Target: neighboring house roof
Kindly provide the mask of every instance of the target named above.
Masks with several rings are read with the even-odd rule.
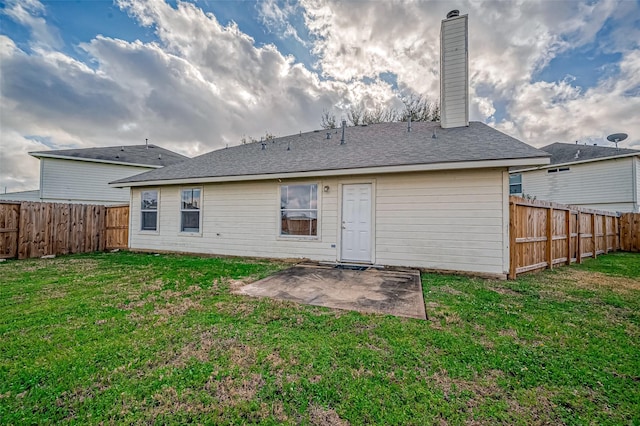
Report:
[[[551,156],[551,162],[547,165],[541,167],[544,168],[562,164],[571,164],[595,161],[640,155],[640,150],[591,145],[562,143],[556,142],[539,149],[548,152]],[[529,170],[529,167],[514,167],[511,171],[522,171],[525,169]]]
[[[232,177],[245,176],[257,176],[360,169],[447,163],[526,159],[525,165],[548,164],[547,154],[479,122],[471,122],[469,127],[442,129],[438,122],[414,122],[409,133],[405,122],[396,122],[350,127],[345,129],[345,144],[341,145],[341,129],[322,130],[283,137],[264,142],[256,142],[213,151],[182,163],[111,182],[116,186],[129,186],[146,182],[197,181],[233,180]],[[331,133],[331,139],[327,140],[327,132]]]
[[[190,158],[150,143],[149,145],[132,145],[90,148],[57,150],[30,152],[31,155],[37,158],[50,158],[67,159],[108,163],[159,168],[179,163]]]
[[[554,143],[539,149],[551,154],[551,161],[550,165],[567,163],[604,158],[632,155],[640,155],[640,150],[628,149],[602,146],[592,145],[586,145],[562,143]]]

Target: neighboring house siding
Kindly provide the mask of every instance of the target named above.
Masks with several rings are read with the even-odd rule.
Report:
[[[550,173],[545,169],[526,172],[522,172],[522,189],[524,195],[535,197],[539,199],[606,210],[631,211],[634,205],[633,184],[633,158],[623,158],[578,164],[572,164],[564,167],[570,167],[569,171]]]
[[[125,189],[113,188],[108,185],[109,182],[151,170],[151,168],[118,165],[83,161],[41,158],[41,191],[42,201],[57,202],[96,203],[129,203],[129,192]]]
[[[227,255],[290,258],[308,258],[318,261],[335,261],[340,259],[340,184],[359,183],[372,183],[374,212],[373,230],[375,237],[375,263],[382,264],[501,274],[508,268],[503,258],[506,234],[504,210],[508,180],[501,170],[478,170],[474,171],[437,172],[337,178],[250,182],[195,185],[203,188],[202,207],[202,236],[179,234],[180,190],[189,186],[167,186],[159,188],[159,228],[157,232],[140,232],[140,195],[143,188],[132,188],[132,197],[130,245],[132,249],[166,250]],[[320,218],[318,228],[319,240],[289,239],[278,237],[279,209],[279,184],[318,183]],[[321,191],[324,186],[329,186],[329,192]]]
[[[32,191],[25,191],[9,193],[4,194],[0,194],[0,200],[7,201],[40,201],[40,190],[34,190]]]

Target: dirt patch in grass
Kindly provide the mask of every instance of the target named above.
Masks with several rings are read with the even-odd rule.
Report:
[[[518,334],[516,330],[510,329],[503,329],[498,332],[498,334],[501,336],[510,337],[514,339],[518,339]]]
[[[319,426],[345,426],[350,424],[349,422],[341,418],[333,409],[329,408],[324,408],[320,406],[316,405],[311,405],[308,411],[309,416],[309,420],[312,425]]]
[[[272,367],[277,368],[285,364],[285,360],[281,358],[280,354],[276,352],[272,352],[266,357],[265,361],[269,363]]]
[[[501,370],[491,370],[483,375],[477,375],[471,381],[457,378],[451,378],[446,371],[440,371],[434,374],[428,379],[443,391],[445,400],[456,398],[466,395],[471,395],[466,402],[466,411],[470,416],[466,424],[496,424],[495,419],[486,419],[482,417],[482,407],[487,404],[492,404],[496,401],[504,401],[507,406],[507,414],[511,417],[519,419],[527,419],[527,424],[563,424],[560,418],[556,413],[556,406],[552,401],[555,393],[543,387],[528,389],[515,395],[500,387],[497,381],[505,375]]]
[[[185,390],[180,394],[172,387],[166,387],[159,392],[153,395],[152,400],[151,418],[155,420],[160,416],[171,415],[175,413],[183,413],[198,414],[212,412],[216,407],[210,404],[206,404],[197,400],[193,391],[189,389]]]
[[[144,307],[144,305],[148,302],[145,300],[136,300],[126,303],[121,303],[117,305],[118,308],[123,310],[130,311]]]
[[[164,285],[164,280],[159,278],[160,279],[156,279],[153,283],[148,283],[142,286],[142,291],[145,292],[153,292],[158,291],[162,289]]]
[[[556,393],[549,390],[543,387],[539,386],[523,391],[515,398],[506,398],[510,413],[515,415],[516,418],[523,419],[528,419],[526,423],[533,424],[550,424],[561,425],[565,424],[556,412],[557,406],[552,401]]]
[[[442,305],[434,304],[427,304],[430,323],[431,327],[438,330],[442,330],[446,327],[454,325],[458,325],[463,323],[462,319],[458,313]]]
[[[222,405],[232,406],[242,401],[248,401],[252,400],[260,389],[264,386],[265,382],[261,374],[256,373],[252,373],[247,376],[241,378],[235,379],[229,376],[219,379],[210,377],[205,385],[205,389],[213,394],[220,403]]]
[[[433,287],[432,286],[431,291],[433,291],[450,294],[458,296],[460,295],[464,295],[465,293],[449,286],[439,286],[437,287]]]
[[[521,294],[511,289],[503,287],[500,287],[493,286],[487,288],[492,291],[502,295],[513,296],[522,296]]]
[[[42,295],[44,298],[51,299],[59,299],[63,298],[68,294],[58,286],[54,285],[49,286],[45,287],[42,290]]]
[[[171,365],[175,367],[181,368],[185,367],[188,361],[192,359],[202,362],[207,362],[210,358],[210,352],[214,346],[215,342],[212,333],[209,331],[202,332],[198,338],[188,342],[182,349],[180,353],[172,360]]]
[[[246,318],[252,314],[256,308],[256,304],[252,301],[239,299],[236,303],[231,303],[227,301],[218,302],[214,305],[217,311],[223,314],[235,317]]]
[[[599,290],[606,289],[625,294],[629,293],[631,291],[640,291],[640,280],[623,277],[607,275],[601,273],[567,268],[561,272],[564,276],[574,282],[577,287],[590,290]]]
[[[161,323],[166,322],[169,318],[182,316],[191,309],[198,310],[202,310],[203,306],[197,301],[194,301],[189,298],[185,298],[180,300],[175,303],[168,303],[162,307],[158,307],[154,310],[154,314],[158,316]]]

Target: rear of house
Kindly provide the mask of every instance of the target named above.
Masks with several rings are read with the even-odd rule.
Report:
[[[354,176],[341,176],[225,183],[134,188],[132,192],[130,247],[134,249],[164,250],[246,256],[289,258],[309,258],[317,261],[382,264],[501,274],[505,272],[505,259],[508,255],[504,234],[508,221],[506,214],[508,191],[504,189],[507,181],[506,172],[494,169],[443,171]],[[157,199],[157,207],[152,210],[156,218],[142,211],[146,199]]]
[[[388,123],[345,129],[344,144],[339,133],[313,132],[219,150],[177,165],[119,181],[114,185],[131,187],[130,248],[143,250],[163,250],[230,255],[287,258],[307,258],[318,261],[394,265],[469,272],[503,276],[508,272],[508,229],[509,165],[543,164],[547,159],[544,153],[480,123],[471,122],[469,126],[443,130],[438,123],[413,123],[409,133],[407,123]]]
[[[131,187],[130,247],[134,249],[284,258],[306,258],[317,261],[404,266],[477,273],[505,277],[509,269],[508,207],[509,203],[509,167],[548,164],[548,155],[481,123],[468,121],[468,79],[467,18],[452,10],[441,25],[441,106],[442,122],[384,123],[340,129],[310,132],[218,150],[176,165],[113,182],[115,187]]]

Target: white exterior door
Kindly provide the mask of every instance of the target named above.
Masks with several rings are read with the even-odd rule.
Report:
[[[343,185],[342,212],[342,224],[341,257],[341,261],[366,262],[372,262],[371,256],[372,238],[371,226],[372,184],[349,184]]]

